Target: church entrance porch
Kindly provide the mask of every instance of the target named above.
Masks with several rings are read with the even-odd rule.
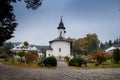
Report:
[[[70,58],[71,57],[65,56],[56,56],[55,59],[56,57],[57,61],[62,61],[69,62]]]

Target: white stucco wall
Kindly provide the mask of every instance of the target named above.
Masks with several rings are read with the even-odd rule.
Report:
[[[58,36],[60,36],[60,33],[62,37],[65,37],[65,30],[63,29],[59,29],[58,32]]]
[[[52,54],[56,57],[63,56],[61,57],[69,56],[70,58],[70,43],[65,41],[56,41],[51,43],[51,48],[52,46],[53,50]],[[62,50],[59,50],[60,49]]]
[[[53,55],[53,51],[51,50],[46,50],[46,57],[49,57]]]

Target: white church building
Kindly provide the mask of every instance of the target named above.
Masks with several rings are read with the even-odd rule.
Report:
[[[48,57],[52,56],[56,57],[57,60],[64,60],[65,56],[66,57],[72,58],[71,53],[71,48],[72,42],[68,39],[65,38],[65,33],[66,33],[64,25],[62,21],[62,17],[61,16],[61,20],[57,28],[58,32],[58,37],[53,40],[49,41],[49,46],[42,46],[38,45],[40,46],[36,45],[32,46],[31,45],[26,49],[21,48],[23,47],[23,43],[18,45],[19,46],[15,46],[12,50],[11,48],[12,51],[17,51],[26,50],[27,51],[32,50],[36,50],[41,54],[43,55],[41,56]],[[45,51],[45,53],[42,52]]]
[[[62,16],[61,19],[61,20],[58,27],[57,26],[58,32],[58,37],[53,40],[49,41],[50,46],[46,51],[46,57],[53,56],[54,56],[58,59],[64,59],[64,57],[67,57],[65,56],[70,57],[71,57],[71,46],[72,42],[69,40],[65,38],[65,33],[66,33],[64,25],[62,20]]]

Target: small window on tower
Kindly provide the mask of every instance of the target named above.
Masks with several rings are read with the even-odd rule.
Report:
[[[61,52],[61,48],[59,48],[59,52]]]

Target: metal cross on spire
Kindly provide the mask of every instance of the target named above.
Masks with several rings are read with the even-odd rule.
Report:
[[[60,16],[61,18],[61,23],[62,21],[62,16]]]

